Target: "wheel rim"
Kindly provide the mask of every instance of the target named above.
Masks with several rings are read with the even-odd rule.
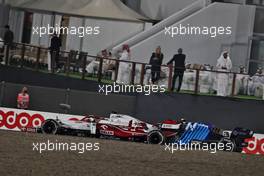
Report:
[[[48,134],[56,134],[57,130],[57,126],[55,122],[51,121],[47,121],[49,122],[44,123],[42,127],[42,129],[43,133]]]

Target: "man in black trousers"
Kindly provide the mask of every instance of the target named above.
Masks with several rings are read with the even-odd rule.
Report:
[[[179,92],[181,88],[183,78],[185,69],[185,63],[186,55],[182,54],[183,51],[180,47],[178,50],[178,54],[174,55],[174,57],[166,64],[168,65],[172,64],[173,61],[174,63],[174,74],[173,78],[171,91],[173,91],[174,90],[177,77],[179,77],[179,83],[178,87],[177,92]]]
[[[152,81],[153,84],[159,80],[160,78],[161,67],[163,60],[163,56],[164,58],[162,51],[161,53],[161,48],[159,45],[156,49],[155,53],[152,53],[152,56],[151,56],[149,64],[151,65],[151,69]]]
[[[61,39],[56,35],[58,34],[54,33],[51,39],[51,43],[49,48],[50,50],[52,65],[53,70],[54,68],[58,69],[57,71],[58,73],[60,68],[59,61],[60,47],[62,46]]]

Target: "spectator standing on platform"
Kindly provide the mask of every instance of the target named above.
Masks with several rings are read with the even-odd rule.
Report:
[[[179,77],[179,82],[177,90],[177,92],[179,92],[181,88],[183,78],[185,69],[185,62],[186,56],[183,52],[182,48],[179,48],[178,50],[178,54],[174,55],[173,58],[166,64],[168,65],[172,64],[174,61],[174,74],[173,78],[171,91],[173,91],[174,90],[177,77]]]
[[[218,71],[223,72],[217,74],[217,95],[220,96],[226,96],[228,95],[228,91],[229,75],[228,73],[222,73],[225,72],[230,72],[232,68],[232,62],[227,51],[224,51],[221,55],[217,61],[217,65],[216,66]]]
[[[57,73],[58,72],[60,71],[59,60],[60,49],[62,45],[61,39],[58,37],[56,33],[54,33],[51,39],[50,48],[49,46],[50,51],[52,67],[53,68],[57,69]]]
[[[27,87],[23,87],[22,91],[18,94],[17,99],[17,108],[22,109],[28,109],[29,105],[29,96]]]
[[[14,38],[14,34],[10,29],[9,25],[6,25],[5,28],[6,29],[4,35],[4,45],[12,45]]]
[[[130,63],[126,62],[121,62],[124,61],[129,61],[131,60],[130,53],[130,49],[128,45],[123,45],[122,52],[120,59],[118,71],[117,80],[116,82],[119,84],[130,84],[131,72],[131,68]]]
[[[158,81],[160,77],[161,67],[163,59],[163,56],[164,58],[162,51],[161,53],[161,48],[159,45],[156,49],[155,53],[152,53],[152,56],[151,56],[149,64],[151,65],[151,71],[152,81],[153,85],[156,81]]]

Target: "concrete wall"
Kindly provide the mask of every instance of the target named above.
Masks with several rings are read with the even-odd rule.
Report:
[[[154,122],[156,122],[162,119],[175,119],[184,118],[188,121],[192,121],[205,122],[212,124],[224,129],[232,129],[235,127],[243,127],[248,128],[260,133],[264,132],[263,124],[264,122],[263,116],[264,112],[263,105],[264,105],[264,101],[245,100],[230,98],[215,97],[205,96],[187,95],[181,94],[158,94],[150,96],[138,96],[136,104],[136,112],[135,116]]]
[[[264,111],[263,107],[264,101],[245,100],[217,97],[199,96],[183,94],[154,94],[149,96],[141,95],[126,96],[124,95],[110,95],[106,96],[94,92],[80,91],[74,90],[68,91],[64,89],[60,89],[31,86],[27,86],[29,90],[30,98],[30,110],[44,111],[49,112],[63,112],[59,107],[60,103],[69,103],[72,107],[69,113],[77,115],[86,115],[91,114],[103,116],[108,116],[110,112],[115,111],[124,114],[131,115],[145,121],[152,123],[157,123],[167,119],[175,119],[184,118],[188,121],[194,121],[210,123],[224,129],[232,129],[235,127],[243,127],[251,129],[259,133],[264,133],[263,125],[264,121],[263,117]],[[16,106],[16,96],[24,85],[8,83],[0,83],[0,106],[4,107],[15,108]]]
[[[29,109],[31,110],[51,112],[64,112],[60,109],[59,104],[64,103],[70,104],[72,108],[69,112],[70,114],[81,115],[87,115],[91,114],[103,116],[108,116],[112,111],[116,111],[121,113],[133,115],[134,114],[136,98],[132,96],[116,95],[111,95],[107,96],[92,92],[73,90],[69,91],[65,89],[49,88],[45,87],[29,86],[27,85],[29,91],[30,97],[30,105]],[[0,83],[0,106],[12,108],[16,108],[16,99],[17,95],[25,85],[21,84],[7,83]]]
[[[59,76],[24,70],[19,68],[12,68],[0,66],[0,106],[12,108],[16,107],[16,97],[24,85],[28,85],[30,96],[30,109],[33,110],[53,112],[63,112],[59,107],[59,103],[66,103],[71,104],[72,108],[69,113],[79,115],[94,114],[106,116],[112,111],[116,111],[121,113],[128,114],[149,122],[156,123],[166,119],[172,119],[185,118],[190,121],[200,121],[212,123],[222,128],[231,129],[237,126],[247,127],[260,133],[264,133],[264,127],[263,129],[264,120],[263,116],[264,112],[264,101],[245,100],[232,98],[228,98],[204,96],[199,96],[184,94],[175,94],[171,93],[155,94],[148,96],[138,94],[126,95],[115,94],[106,96],[98,93],[98,83],[94,81],[86,81],[70,78],[63,76]],[[9,82],[11,83],[2,83],[2,81]]]
[[[173,26],[177,26],[180,24],[185,25],[207,27],[215,26],[217,27],[221,26],[226,27],[228,26],[232,27],[232,35],[223,35],[213,38],[208,35],[207,36],[201,35],[186,35],[178,36],[173,38],[169,35],[165,35],[165,30],[161,31],[158,33],[133,46],[132,51],[132,58],[137,61],[145,62],[148,61],[151,53],[159,45],[160,45],[165,56],[164,63],[168,61],[177,51],[177,49],[181,47],[187,55],[187,62],[194,63],[215,65],[218,58],[224,46],[231,51],[232,60],[235,67],[236,68],[246,63],[247,55],[247,49],[248,37],[252,35],[253,31],[255,12],[255,6],[246,6],[234,4],[214,3],[173,25]],[[240,47],[236,50],[233,49],[237,43],[242,43],[242,50]]]

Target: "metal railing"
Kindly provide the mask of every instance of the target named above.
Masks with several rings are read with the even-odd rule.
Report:
[[[102,80],[111,81],[116,81],[117,79],[119,64],[123,62],[130,65],[130,85],[138,84],[143,85],[147,84],[145,80],[147,72],[146,68],[149,64],[139,62],[119,60],[114,58],[95,56],[89,55],[88,53],[75,51],[60,51],[58,61],[60,66],[61,72],[59,73],[69,77],[70,76],[77,76],[81,79],[91,79],[96,80],[100,83]],[[29,68],[36,71],[49,71],[48,66],[48,57],[50,50],[44,47],[31,45],[23,43],[14,43],[11,45],[6,45],[2,57],[6,65],[9,65],[24,68]],[[231,82],[231,91],[230,96],[236,96],[236,83],[238,74],[248,76],[248,75],[243,73],[229,72],[224,72],[213,70],[208,70],[204,68],[200,67],[196,68],[188,68],[184,73],[192,75],[192,87],[189,91],[195,94],[201,93],[200,88],[202,85],[201,81],[201,77],[206,73],[210,73],[211,75],[224,74],[228,74]],[[161,65],[161,72],[164,74],[161,78],[169,91],[171,91],[174,68],[172,65]],[[92,73],[87,73],[86,66],[94,61],[97,69]],[[51,60],[51,68],[50,72],[56,75],[56,70],[55,63],[54,59],[49,59]],[[111,62],[111,69],[106,68],[107,64]],[[56,53],[50,53],[51,58],[55,57]]]

